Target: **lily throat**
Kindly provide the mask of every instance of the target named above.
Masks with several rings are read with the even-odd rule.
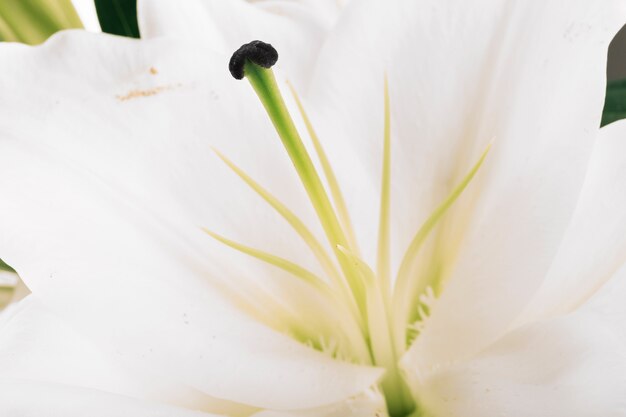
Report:
[[[334,313],[330,320],[311,320],[309,315],[288,311],[277,303],[257,315],[261,318],[272,316],[268,321],[275,322],[277,315],[282,325],[280,329],[301,342],[341,360],[384,368],[385,372],[377,388],[384,396],[390,417],[421,416],[420,407],[410,388],[410,382],[401,365],[403,355],[420,333],[442,287],[437,276],[425,279],[416,279],[417,258],[429,235],[469,184],[487,156],[489,146],[469,172],[423,223],[406,250],[396,274],[392,276],[390,258],[391,166],[391,114],[388,82],[384,79],[384,126],[377,251],[375,269],[362,259],[347,207],[333,169],[301,101],[293,87],[289,85],[322,170],[320,175],[299,133],[283,99],[271,68],[278,60],[278,52],[270,45],[256,40],[243,46],[233,54],[228,68],[235,79],[248,79],[268,114],[304,188],[327,240],[328,246],[323,245],[299,218],[244,171],[216,149],[217,154],[232,171],[284,218],[309,248],[325,273],[319,276],[296,264],[273,254],[235,242],[212,231],[204,230],[211,236],[227,246],[287,272],[315,292]]]

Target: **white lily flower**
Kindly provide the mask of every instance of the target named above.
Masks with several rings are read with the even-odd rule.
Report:
[[[626,17],[626,0],[546,0],[539,2],[503,0],[352,1],[337,18],[313,13],[325,26],[295,24],[302,15],[279,18],[242,3],[202,0],[189,5],[222,14],[209,25],[198,15],[186,22],[188,33],[210,26],[231,51],[253,38],[268,40],[281,52],[276,78],[285,93],[284,77],[292,79],[301,102],[286,94],[284,107],[269,71],[243,59],[241,68],[254,87],[232,79],[226,69],[230,55],[210,51],[222,46],[171,37],[140,41],[79,32],[61,33],[42,46],[4,45],[0,48],[0,188],[11,197],[0,202],[0,256],[16,269],[34,293],[5,313],[0,322],[0,410],[8,416],[170,416],[341,417],[406,416],[449,417],[567,417],[626,416],[626,121],[598,130],[604,93],[607,45]],[[143,3],[142,31],[161,15]],[[303,141],[293,130],[287,111],[295,117]]]

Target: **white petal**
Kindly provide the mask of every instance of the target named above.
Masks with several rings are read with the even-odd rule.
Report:
[[[337,404],[314,409],[297,411],[275,411],[267,410],[256,413],[251,417],[385,417],[388,415],[384,398],[379,392],[371,390],[365,393]]]
[[[212,163],[207,159],[212,135],[222,136],[223,143],[237,141],[237,111],[246,110],[236,87],[224,86],[212,62],[217,58],[199,59],[177,42],[158,41],[146,43],[76,32],[61,34],[40,49],[12,46],[1,50],[0,106],[4,114],[0,126],[2,133],[0,187],[12,196],[0,205],[0,256],[12,265],[46,306],[125,365],[138,371],[147,370],[219,398],[267,408],[281,409],[308,408],[333,403],[363,391],[378,379],[380,370],[339,362],[299,344],[251,319],[226,298],[218,285],[242,284],[236,280],[238,265],[216,257],[198,229],[202,205],[210,213],[225,195],[205,191],[225,178],[210,178]],[[253,161],[273,146],[269,144],[254,150]],[[138,88],[146,94],[131,93],[127,100],[115,96]],[[204,72],[212,84],[206,85],[195,71]],[[255,117],[247,114],[248,129],[253,129]],[[234,131],[223,130],[220,122],[230,123]],[[231,93],[229,97],[211,97],[210,90],[217,94]],[[161,77],[149,70],[154,65]],[[270,168],[280,171],[279,162]]]
[[[132,372],[119,364],[115,357],[107,356],[93,342],[79,334],[61,319],[47,310],[33,295],[12,306],[1,316],[0,325],[0,366],[3,378],[23,379],[92,389],[142,399],[174,405],[189,409],[223,413],[232,416],[248,415],[253,410],[249,407],[221,402],[175,381],[172,384],[169,378],[161,378],[158,373],[153,374]]]
[[[118,395],[106,393],[100,391],[48,383],[8,378],[1,376],[0,381],[0,391],[2,395],[0,410],[5,416],[34,417],[129,417],[217,417],[217,415],[183,409],[150,402],[141,401]]]
[[[300,86],[305,86],[315,63],[318,51],[336,17],[337,9],[334,14],[329,9],[326,0],[316,6],[315,2],[298,2],[286,1],[253,3],[242,0],[187,0],[183,2],[173,2],[166,0],[139,0],[138,5],[138,17],[142,38],[148,38],[165,35],[188,39],[206,47],[230,55],[242,44],[258,39],[271,44],[277,48],[281,57],[276,68],[283,68],[290,79]]]
[[[616,334],[622,337],[626,345],[626,303],[623,302],[626,297],[626,263],[623,263],[617,271],[585,304],[580,307],[580,310],[590,314],[596,314],[602,317],[603,322],[611,326]]]
[[[324,20],[329,27],[335,23],[343,9],[347,4],[349,0],[260,0],[246,0],[258,7],[276,14],[289,15],[297,17],[299,13],[305,13],[312,14]]]
[[[76,11],[81,19],[82,23],[86,30],[94,32],[101,32],[101,30],[95,5],[95,1],[85,0],[71,0]]]
[[[620,121],[601,129],[592,156],[581,195],[574,215],[546,281],[520,321],[523,322],[549,315],[566,313],[579,306],[609,279],[626,259],[626,122]]]
[[[205,43],[217,51],[228,52],[224,37],[218,29],[205,5],[209,5],[212,3],[199,0],[186,1],[179,4],[167,1],[151,0],[147,1],[139,0],[138,5],[138,19],[141,36],[145,39],[161,36],[174,36]]]
[[[307,247],[280,216],[226,166],[212,151],[213,146],[230,158],[299,215],[315,232],[319,230],[315,216],[291,163],[251,87],[247,83],[234,81],[227,71],[229,57],[207,52],[198,57],[198,49],[185,43],[161,41],[141,43],[128,40],[68,36],[62,35],[40,49],[4,48],[1,106],[7,117],[2,121],[4,134],[35,142],[34,147],[45,146],[59,164],[74,164],[93,174],[96,179],[120,191],[124,197],[170,223],[184,222],[184,226],[176,225],[178,234],[185,228],[192,230],[203,246],[224,252],[218,257],[226,263],[236,262],[263,281],[266,276],[276,275],[275,268],[265,267],[197,232],[202,226],[236,240],[281,256],[319,273],[320,269]],[[32,65],[45,71],[23,72],[22,65]],[[73,56],[84,57],[80,63]]]
[[[124,373],[122,369],[99,352],[94,344],[81,337],[61,320],[49,312],[31,295],[15,305],[3,315],[0,324],[0,365],[3,377],[9,377],[52,382],[89,388],[129,395],[135,394],[137,387],[133,387],[133,377]]]
[[[476,351],[495,339],[520,312],[543,281],[575,206],[600,120],[605,82],[606,48],[616,30],[626,21],[625,1],[552,0],[541,2],[436,0],[387,2],[365,1],[350,3],[321,53],[317,73],[308,96],[308,105],[346,194],[367,259],[375,259],[375,250],[383,129],[383,79],[386,71],[391,89],[392,129],[392,176],[393,262],[395,266],[419,226],[470,168],[492,139],[494,143],[484,167],[447,217],[422,264],[430,268],[434,251],[449,282],[425,332],[418,340],[420,357],[425,361],[442,361]],[[368,177],[369,187],[361,184]]]
[[[606,323],[601,315],[589,313],[578,313],[562,318],[531,325],[511,333],[470,361],[436,369],[429,374],[421,375],[421,382],[417,385],[418,395],[430,417],[473,417],[496,416],[519,417],[594,417],[598,416],[619,417],[626,415],[626,340],[614,332],[614,328]]]

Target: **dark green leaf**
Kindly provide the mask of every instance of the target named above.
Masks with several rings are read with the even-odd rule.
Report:
[[[129,37],[139,38],[140,36],[137,19],[137,0],[95,0],[95,4],[100,24],[103,32]]]
[[[626,79],[622,80],[610,81],[607,86],[606,96],[602,120],[602,126],[606,125],[614,121],[626,118]]]

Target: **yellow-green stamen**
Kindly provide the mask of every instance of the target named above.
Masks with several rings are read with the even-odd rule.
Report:
[[[329,161],[325,151],[307,114],[300,98],[292,84],[287,81],[287,84],[290,89],[310,137],[319,160],[330,190],[331,195],[336,208],[338,217],[346,232],[346,235],[350,243],[350,246],[355,253],[359,253],[358,245],[352,224],[342,192],[333,169]]]
[[[390,194],[391,172],[391,129],[388,80],[385,76],[384,93],[384,128],[382,180],[381,189],[378,241],[377,275],[381,282],[381,285],[384,291],[389,291],[390,283],[389,274],[390,276]]]
[[[452,191],[448,196],[434,211],[422,225],[414,237],[405,253],[399,269],[394,290],[393,298],[395,309],[395,315],[397,319],[397,325],[401,327],[397,329],[397,337],[402,336],[406,321],[410,315],[411,304],[433,283],[427,281],[421,282],[416,279],[415,269],[417,265],[418,254],[426,240],[434,228],[439,222],[447,211],[460,196],[472,180],[482,165],[490,149],[491,145],[489,144],[479,159],[468,173]],[[404,340],[396,339],[398,344],[405,344]]]
[[[341,252],[354,266],[362,275],[363,280],[366,284],[366,305],[371,346],[375,364],[386,368],[386,372],[381,382],[381,387],[386,398],[390,416],[409,416],[415,409],[415,403],[399,367],[399,359],[394,344],[393,329],[387,307],[389,301],[385,299],[385,293],[381,288],[381,282],[373,271],[365,262],[345,248],[339,247]]]
[[[248,60],[244,65],[245,75],[257,93],[269,116],[295,168],[308,195],[331,245],[334,249],[339,245],[351,248],[348,241],[313,163],[303,143],[281,95],[273,73],[271,69],[264,68]],[[363,286],[349,266],[342,260],[343,258],[336,253],[338,259],[344,273],[344,277],[359,307],[363,312],[364,306],[364,293]]]
[[[317,240],[313,234],[299,218],[288,208],[275,197],[219,151],[214,149],[219,158],[248,185],[284,218],[309,247],[328,275],[339,279],[340,275],[332,261],[324,249],[321,243]]]
[[[327,284],[313,273],[298,265],[290,261],[255,248],[250,247],[234,241],[220,235],[207,229],[202,229],[209,235],[215,239],[228,246],[239,251],[283,270],[293,275],[314,288],[326,297],[332,296],[332,291]]]
[[[219,151],[214,149],[219,158],[249,186],[271,206],[284,218],[309,247],[316,258],[328,276],[339,285],[353,317],[359,327],[363,330],[365,325],[359,312],[358,307],[354,299],[349,293],[349,289],[343,287],[340,273],[337,270],[333,262],[326,252],[321,244],[306,226],[303,221],[275,197]]]
[[[205,228],[204,227],[203,231],[213,238],[226,245],[236,250],[280,269],[298,278],[314,289],[331,304],[338,306],[341,312],[344,306],[336,297],[336,295],[328,285],[320,278],[313,273],[302,267],[288,260],[260,250],[247,246],[224,237]],[[363,363],[369,363],[369,353],[360,333],[359,327],[354,327],[350,321],[345,319],[345,314],[336,319],[343,331],[341,335],[346,338],[351,349],[350,352],[357,355],[358,359]],[[289,331],[298,335],[300,339],[305,340],[315,341],[315,332],[311,330],[312,323],[307,323],[304,327],[305,331],[297,331],[304,324],[303,320],[296,321],[291,314],[287,314],[285,308],[275,305],[273,307],[275,311],[279,311],[280,316],[287,317],[291,323],[296,323],[289,326]]]

